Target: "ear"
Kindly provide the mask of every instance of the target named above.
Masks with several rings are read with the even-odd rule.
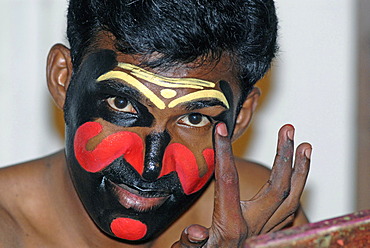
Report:
[[[235,126],[232,138],[232,141],[235,141],[237,139],[244,133],[250,122],[253,114],[257,106],[259,97],[260,97],[261,93],[259,89],[260,88],[254,87],[250,93],[248,95],[246,99],[242,105],[241,109],[237,117]]]
[[[65,102],[66,92],[69,85],[72,73],[72,64],[71,60],[70,51],[68,48],[61,44],[56,44],[50,49],[47,60],[47,80],[48,88],[56,104],[59,108],[63,109],[64,104]]]

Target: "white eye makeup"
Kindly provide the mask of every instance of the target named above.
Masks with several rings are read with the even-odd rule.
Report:
[[[181,117],[178,121],[178,123],[182,125],[186,125],[192,127],[204,127],[210,124],[211,123],[210,119],[206,116],[199,113],[191,113]]]
[[[108,104],[113,110],[121,112],[131,113],[136,114],[137,112],[133,106],[130,101],[123,97],[119,97],[117,96],[115,97],[111,97],[106,100]]]

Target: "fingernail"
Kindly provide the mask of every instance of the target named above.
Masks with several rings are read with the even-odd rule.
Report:
[[[204,239],[200,240],[194,240],[189,238],[189,241],[192,243],[198,244],[204,242]]]
[[[217,124],[216,128],[216,132],[221,136],[225,137],[228,136],[228,133],[225,123],[220,123],[218,124]]]
[[[311,157],[312,150],[313,149],[309,148],[307,149],[306,149],[304,153],[306,157],[306,158],[310,159]]]
[[[290,140],[293,140],[294,138],[294,130],[289,130],[288,132],[287,130],[287,135]]]
[[[192,243],[201,243],[205,241],[206,237],[192,237],[188,236],[188,240]]]

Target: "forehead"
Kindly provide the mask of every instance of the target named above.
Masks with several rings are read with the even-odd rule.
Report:
[[[224,107],[229,108],[229,104],[224,94],[220,90],[216,83],[213,82],[195,78],[178,78],[162,76],[148,71],[144,69],[134,65],[126,63],[118,63],[118,69],[110,71],[100,76],[97,80],[99,82],[107,80],[114,80],[118,79],[123,81],[126,84],[140,92],[154,103],[159,109],[172,108],[183,103],[194,101],[201,99],[212,99],[220,102]],[[169,102],[161,100],[161,98],[169,100],[174,99]],[[147,82],[145,83],[141,82],[140,80]],[[181,89],[186,89],[185,91]]]
[[[235,61],[231,58],[232,56],[226,53],[222,54],[219,59],[205,59],[201,58],[194,61],[194,62],[183,64],[179,63],[175,65],[165,65],[154,68],[145,67],[140,65],[149,64],[154,61],[157,61],[161,56],[161,54],[156,53],[148,55],[128,54],[121,53],[116,49],[115,42],[115,37],[109,32],[102,31],[97,34],[93,50],[102,50],[106,49],[114,52],[118,63],[126,63],[142,67],[143,69],[161,76],[177,78],[195,78],[213,82],[218,82],[222,80],[228,82],[232,90],[238,92],[240,89],[240,82],[238,76],[238,70]]]
[[[147,98],[151,99],[153,103],[158,102],[157,107],[162,108],[174,106],[180,103],[205,98],[213,98],[218,100],[223,103],[224,107],[229,108],[229,105],[224,95],[225,91],[221,86],[227,84],[229,95],[234,95],[234,99],[238,97],[239,89],[236,75],[228,57],[224,56],[217,62],[205,62],[201,64],[193,63],[177,65],[172,67],[168,67],[152,68],[143,66],[142,60],[138,56],[116,53],[116,63],[115,67],[99,75],[97,79],[98,82],[109,80],[119,81],[135,89],[141,93]],[[171,99],[176,99],[166,106],[165,102],[167,102]],[[103,59],[97,62],[102,64]],[[164,102],[159,99],[160,98],[164,99]]]
[[[219,60],[215,61],[201,61],[203,62],[196,61],[191,63],[183,64],[179,64],[171,66],[163,66],[155,68],[151,68],[140,65],[145,64],[152,62],[150,60],[156,60],[158,56],[154,55],[148,59],[144,63],[140,56],[130,55],[123,54],[117,53],[117,59],[118,63],[125,63],[134,65],[143,68],[137,72],[136,68],[126,68],[138,74],[150,76],[149,74],[154,74],[159,77],[170,78],[175,79],[191,79],[186,82],[190,84],[193,78],[196,85],[205,83],[205,87],[209,82],[213,83],[217,83],[221,80],[227,81],[228,83],[238,85],[237,75],[229,57],[230,56],[223,55]]]

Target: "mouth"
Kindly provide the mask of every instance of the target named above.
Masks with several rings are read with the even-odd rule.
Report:
[[[118,198],[119,203],[123,206],[128,209],[133,209],[139,212],[145,212],[153,210],[159,208],[170,196],[170,194],[163,192],[155,192],[135,189],[124,184],[116,184],[109,180],[108,180],[113,187],[114,192]]]

